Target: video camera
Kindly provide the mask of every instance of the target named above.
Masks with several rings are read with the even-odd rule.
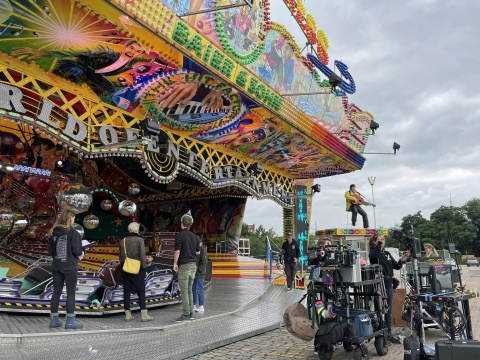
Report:
[[[413,258],[417,258],[421,257],[421,243],[419,239],[413,237],[409,237],[402,232],[403,231],[395,230],[392,236],[395,241],[399,243],[403,242]]]
[[[327,245],[320,247],[316,247],[309,249],[308,256],[308,265],[323,266],[334,265],[348,267],[352,267],[356,263],[357,257],[357,253],[355,250],[351,250],[349,245],[337,246],[339,245]]]

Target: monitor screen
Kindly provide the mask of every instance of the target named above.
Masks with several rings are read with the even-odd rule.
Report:
[[[452,273],[452,266],[448,265],[430,265],[429,274],[429,280],[433,294],[439,294],[449,292],[453,292],[454,287]]]

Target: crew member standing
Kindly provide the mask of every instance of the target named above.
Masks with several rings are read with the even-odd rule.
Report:
[[[393,292],[393,268],[398,270],[402,268],[402,264],[406,262],[409,256],[409,252],[405,252],[400,260],[397,262],[388,251],[384,250],[385,239],[383,235],[374,234],[369,241],[369,259],[371,264],[380,264],[382,267],[387,299],[387,312],[385,316],[386,324],[388,331],[388,341],[396,343],[402,343],[398,336],[391,333],[392,320]]]
[[[293,238],[292,233],[287,233],[287,240],[283,243],[282,248],[282,252],[284,255],[284,266],[287,282],[287,291],[290,291],[292,288],[292,283],[294,279],[296,272],[297,266],[297,262],[300,255],[299,248],[297,242]]]
[[[351,184],[349,190],[345,193],[346,203],[346,211],[352,212],[352,225],[355,226],[357,218],[357,212],[361,215],[363,219],[363,226],[365,229],[369,228],[369,224],[368,217],[366,213],[358,203],[358,202],[362,200],[361,195],[357,192],[355,184]]]

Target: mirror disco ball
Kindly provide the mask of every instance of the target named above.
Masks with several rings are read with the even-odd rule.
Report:
[[[14,220],[14,218],[15,214],[12,209],[8,207],[4,206],[0,207],[0,226],[5,227],[11,227]]]
[[[84,228],[80,225],[76,223],[75,222],[72,226],[80,235],[83,240],[84,237]]]
[[[57,199],[59,205],[62,209],[71,211],[76,214],[82,213],[88,210],[88,209],[92,203],[93,197],[87,187],[82,184],[77,183],[73,183],[66,186],[58,192]]]
[[[84,220],[83,218],[83,223],[84,227],[90,230],[96,228],[99,224],[99,218],[96,216],[92,214],[85,216]]]
[[[139,194],[141,190],[140,186],[136,183],[131,183],[128,188],[128,193],[131,195],[135,195]]]
[[[132,216],[136,211],[136,205],[133,201],[129,200],[125,200],[121,202],[120,203],[118,209],[121,214],[125,216]]]
[[[110,199],[106,199],[102,201],[100,205],[103,210],[108,211],[112,209],[112,201]]]

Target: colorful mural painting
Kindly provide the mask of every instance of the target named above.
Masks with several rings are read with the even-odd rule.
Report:
[[[79,223],[99,219],[99,228],[87,228],[88,237],[99,239],[113,239],[124,234],[127,223],[134,219],[141,221],[145,232],[178,232],[180,216],[190,210],[195,217],[194,231],[209,241],[235,240],[239,237],[246,201],[249,196],[272,199],[287,209],[298,208],[296,181],[346,173],[361,169],[365,161],[362,153],[367,142],[372,115],[349,102],[348,95],[356,92],[355,82],[347,66],[337,60],[333,66],[345,80],[335,89],[331,88],[327,37],[304,8],[302,2],[285,1],[285,11],[291,12],[313,46],[303,52],[283,25],[270,21],[270,0],[253,0],[249,7],[232,0],[0,0],[0,161],[1,165],[0,204],[26,219],[29,225],[14,235],[5,227],[3,243],[9,245],[22,236],[41,239],[59,210],[57,195],[69,183],[84,184],[93,195],[92,207],[76,219]],[[309,214],[309,201],[303,201],[301,214]],[[302,226],[308,228],[308,221],[304,219]]]
[[[4,21],[4,34],[9,32],[15,37],[4,43],[2,50],[24,61],[34,61],[47,70],[78,84],[85,83],[104,101],[130,112],[150,112],[150,106],[141,108],[139,95],[143,92],[162,91],[164,95],[157,97],[157,101],[170,115],[167,126],[188,130],[195,128],[187,125],[178,126],[179,119],[189,118],[190,124],[200,122],[199,117],[203,123],[213,122],[227,116],[229,105],[224,90],[232,91],[231,86],[216,81],[215,87],[221,86],[223,91],[212,91],[208,94],[208,88],[199,89],[200,81],[189,83],[177,78],[169,83],[164,74],[171,75],[185,64],[180,53],[165,44],[154,45],[162,51],[154,51],[153,46],[132,37],[139,26],[125,15],[120,15],[116,24],[77,2],[55,4],[55,11],[46,11],[39,1],[30,9],[25,5],[28,1],[12,2],[12,16]],[[198,52],[196,43],[199,39],[186,43],[186,47],[196,51],[202,58],[217,54],[212,45],[222,46],[224,51],[249,69],[278,93],[302,93],[322,90],[318,75],[307,66],[306,59],[298,56],[298,47],[283,27],[268,21],[268,1],[254,1],[253,7],[244,6],[213,13],[204,13],[185,17],[186,21],[196,27],[204,27],[209,20],[211,31],[205,34],[208,44],[201,43],[206,52]],[[324,96],[297,96],[287,98],[300,109],[331,132],[339,133],[350,128],[345,113],[345,100],[333,94]],[[208,132],[197,127],[197,138],[211,141],[217,136],[231,132],[238,135],[238,124],[226,119],[211,124]],[[204,10],[221,4],[193,0],[164,2],[179,14]],[[158,26],[167,33],[173,32],[172,38],[177,39],[186,30],[177,23],[167,26],[159,26],[171,16],[167,12],[154,16]],[[135,1],[119,1],[124,8],[134,14],[147,9],[139,5],[137,10]],[[218,69],[224,73],[233,73],[226,70],[226,62]],[[241,83],[242,74],[236,71],[236,83]],[[237,106],[233,117],[240,117],[242,113]],[[281,100],[267,101],[276,108]],[[244,107],[243,99],[238,97],[239,107]],[[195,95],[204,97],[196,102]],[[217,56],[217,61],[227,61]],[[206,73],[198,76],[210,77]],[[166,56],[168,47],[170,57]]]

